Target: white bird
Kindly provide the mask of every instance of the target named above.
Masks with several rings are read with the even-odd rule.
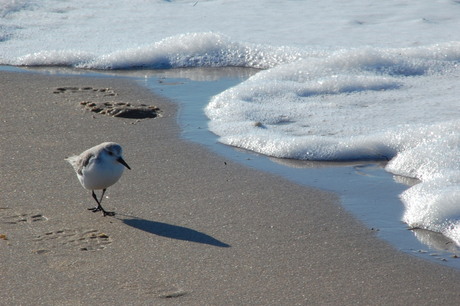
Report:
[[[101,204],[104,195],[107,188],[114,184],[120,179],[125,167],[131,170],[131,169],[122,157],[122,148],[119,144],[112,142],[104,142],[85,151],[78,155],[72,156],[65,159],[72,165],[82,186],[87,189],[92,191],[92,196],[97,203],[97,207],[88,209],[94,212],[102,211],[104,216],[114,216],[115,213],[104,210]],[[102,190],[102,194],[99,200],[96,198],[95,190]]]

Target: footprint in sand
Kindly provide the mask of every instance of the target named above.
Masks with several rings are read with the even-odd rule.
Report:
[[[86,95],[91,94],[97,96],[97,95],[108,96],[116,96],[118,95],[113,89],[109,88],[103,88],[83,87],[59,87],[55,89],[54,89],[53,93],[56,94],[66,94],[70,93],[73,94],[84,94]]]
[[[136,104],[123,102],[105,101],[99,101],[102,100],[106,100],[106,97],[114,97],[119,95],[112,89],[108,88],[78,87],[58,87],[53,90],[54,94],[66,95],[70,94],[86,99],[79,104],[87,110],[96,113],[114,117],[133,119],[141,119],[154,118],[159,116],[159,108],[155,106],[143,104]],[[91,98],[99,100],[97,102],[92,102]]]
[[[118,117],[132,119],[139,119],[154,118],[158,116],[159,109],[155,106],[151,106],[144,104],[135,104],[120,102],[98,102],[84,101],[79,104],[89,111],[114,117]]]
[[[0,219],[0,223],[6,224],[10,224],[15,225],[13,224],[31,223],[49,220],[46,217],[41,214],[17,214],[13,213],[12,215],[1,216]]]
[[[57,252],[69,250],[94,251],[102,250],[112,243],[112,239],[106,234],[94,229],[86,230],[81,230],[61,229],[63,230],[52,231],[36,236],[31,240],[37,243],[37,249],[32,252],[38,254],[44,254],[50,252]]]
[[[38,224],[48,220],[48,218],[41,214],[36,214],[20,213],[13,211],[7,207],[0,207],[0,229],[5,230],[5,232],[2,231],[0,234],[0,240],[10,241],[9,234],[14,230],[20,229],[28,231],[27,230],[32,228],[36,228],[35,226],[31,227],[32,224],[38,225]]]

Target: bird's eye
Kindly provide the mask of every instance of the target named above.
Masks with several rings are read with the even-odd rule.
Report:
[[[113,152],[109,151],[108,150],[108,153],[111,157],[113,154]]]

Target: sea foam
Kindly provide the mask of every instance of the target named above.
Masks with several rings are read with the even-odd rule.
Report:
[[[139,68],[162,69],[200,67],[247,67],[265,69],[284,63],[295,61],[303,56],[318,55],[320,51],[310,50],[302,50],[290,47],[281,47],[232,41],[229,37],[218,33],[205,32],[203,33],[192,33],[182,34],[166,38],[152,44],[120,50],[105,54],[97,55],[89,52],[74,50],[46,50],[29,54],[11,59],[6,64],[21,66],[68,66],[89,69],[134,69]]]
[[[460,219],[460,163],[460,103],[455,83],[460,71],[458,65],[460,45],[455,42],[441,45],[414,48],[394,49],[365,48],[333,52],[325,57],[311,57],[280,65],[257,74],[245,82],[214,97],[206,108],[206,113],[211,120],[209,129],[220,136],[221,142],[274,157],[313,160],[345,160],[382,159],[390,161],[385,169],[395,174],[419,179],[421,183],[408,189],[400,196],[406,207],[403,220],[413,227],[419,227],[441,232],[460,243],[457,225]]]

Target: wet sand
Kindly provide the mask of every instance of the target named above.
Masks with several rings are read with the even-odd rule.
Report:
[[[335,195],[298,185],[279,177],[247,168],[212,153],[200,146],[181,139],[176,119],[177,106],[128,80],[108,78],[59,77],[28,73],[0,72],[1,137],[0,152],[2,189],[0,196],[1,304],[94,305],[230,305],[254,304],[264,305],[427,304],[457,305],[460,301],[460,271],[434,264],[397,251],[375,237],[375,233],[358,222],[342,209]],[[80,186],[72,167],[63,159],[104,141],[116,141],[124,147],[124,157],[133,170],[126,171],[119,182],[108,189],[104,207],[117,213],[113,218],[86,210],[95,204],[89,192]],[[146,120],[117,118],[86,111],[80,102],[140,103],[159,106],[161,117]]]

